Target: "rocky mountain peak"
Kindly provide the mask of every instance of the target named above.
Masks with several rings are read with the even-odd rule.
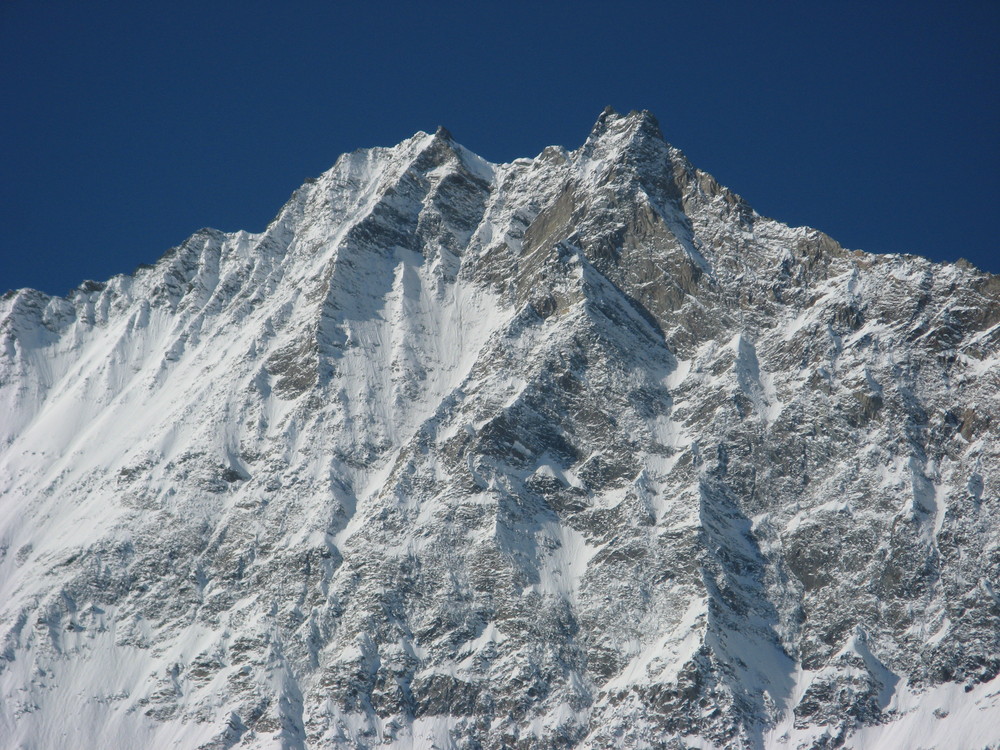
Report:
[[[623,132],[634,133],[639,132],[664,140],[657,118],[649,110],[633,110],[626,114],[619,113],[613,107],[609,106],[602,111],[591,131],[591,137],[600,137],[610,132]]]
[[[546,148],[538,158],[490,165],[438,128],[391,147],[356,150],[298,190],[263,233],[201,231],[134,275],[83,284],[65,300],[24,289],[0,299],[0,724],[12,746],[58,747],[70,730],[80,745],[106,747],[703,747],[749,748],[867,746],[984,747],[999,740],[999,500],[1000,281],[969,266],[847,251],[820,232],[767,220],[668,145],[650,113],[605,111],[580,149]]]
[[[648,168],[663,160],[664,155],[671,150],[665,140],[655,117],[649,111],[633,111],[626,115],[619,114],[609,106],[600,115],[580,151],[587,159],[626,162],[636,167]]]

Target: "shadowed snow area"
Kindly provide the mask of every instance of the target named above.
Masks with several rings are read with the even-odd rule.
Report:
[[[584,145],[495,166],[470,153],[444,131],[342,156],[329,171],[300,188],[261,235],[201,230],[154,264],[57,298],[22,289],[0,300],[0,736],[5,747],[198,748],[778,748],[879,747],[980,748],[1000,741],[1000,500],[1000,279],[965,265],[848,251],[817,230],[785,226],[760,215],[665,142],[652,115],[605,111]]]

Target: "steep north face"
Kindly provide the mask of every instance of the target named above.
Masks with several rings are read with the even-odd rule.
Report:
[[[548,147],[537,158],[492,165],[460,146],[444,131],[342,156],[329,171],[299,189],[263,233],[200,231],[151,266],[53,298],[32,290],[9,292],[0,304],[0,745],[18,748],[642,748],[985,747],[1000,742],[1000,432],[1000,278],[961,264],[847,251],[822,233],[765,219],[665,142],[652,115],[607,110],[579,150]]]

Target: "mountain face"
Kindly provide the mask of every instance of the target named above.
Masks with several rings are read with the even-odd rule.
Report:
[[[327,173],[301,187],[262,234],[202,230],[151,266],[53,298],[29,289],[8,293],[0,303],[0,736],[10,748],[679,748],[982,747],[1000,742],[1000,278],[969,267],[847,251],[822,233],[765,219],[664,141],[651,115],[607,110],[580,149],[546,148],[538,157],[495,166],[459,146],[446,131],[343,156]]]

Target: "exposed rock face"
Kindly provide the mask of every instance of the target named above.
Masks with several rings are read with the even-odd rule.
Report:
[[[903,746],[978,747],[1000,740],[1000,499],[1000,279],[967,266],[846,251],[823,233],[766,220],[666,143],[650,114],[605,112],[580,150],[546,149],[537,159],[490,165],[455,143],[446,131],[343,156],[329,172],[301,187],[262,235],[204,230],[133,276],[86,283],[64,300],[21,289],[0,301],[0,733],[9,747],[139,747],[410,747],[503,748]]]

